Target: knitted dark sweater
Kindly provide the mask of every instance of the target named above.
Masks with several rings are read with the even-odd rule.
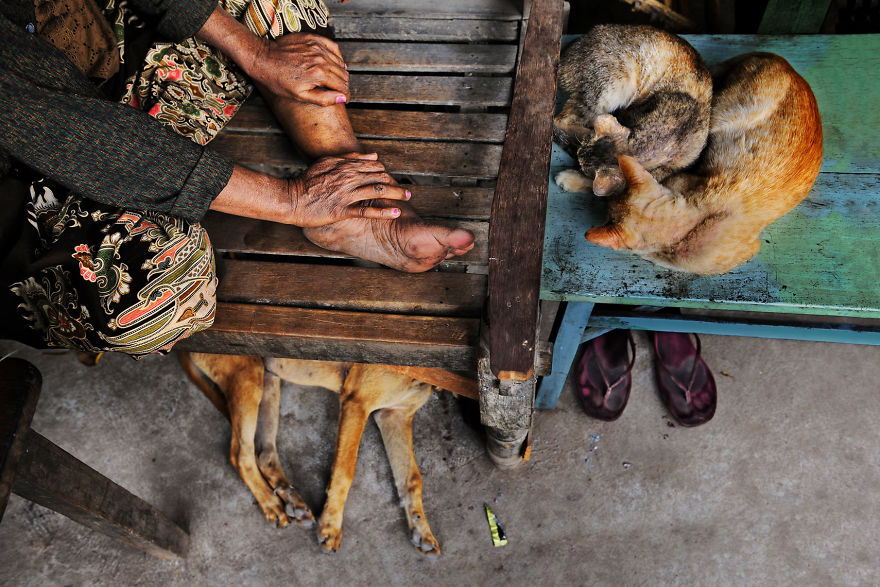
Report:
[[[200,220],[216,196],[229,181],[233,167],[230,160],[168,129],[144,112],[109,100],[59,51],[33,34],[33,0],[3,0],[0,4],[0,150],[81,195],[113,206],[166,213],[194,221]],[[216,5],[216,0],[129,0],[139,10],[158,17],[158,32],[168,41],[178,41],[194,35],[206,21]]]

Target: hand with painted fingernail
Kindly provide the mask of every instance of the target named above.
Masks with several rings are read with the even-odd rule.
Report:
[[[402,213],[398,207],[388,207],[387,202],[379,204],[378,200],[408,200],[411,196],[410,192],[396,183],[374,153],[366,154],[350,153],[335,157],[325,157],[318,160],[300,176],[288,180],[289,206],[287,222],[303,227],[319,227],[350,218],[395,219]]]
[[[349,74],[337,44],[325,37],[309,33],[291,33],[273,40],[263,39],[260,49],[245,69],[250,76],[275,95],[292,98],[298,101],[324,106],[347,103],[349,99]]]

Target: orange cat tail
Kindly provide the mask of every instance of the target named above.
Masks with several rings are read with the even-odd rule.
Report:
[[[625,247],[622,237],[618,228],[612,225],[606,225],[592,228],[586,232],[585,237],[588,241],[600,246],[609,247],[613,249],[620,249]]]

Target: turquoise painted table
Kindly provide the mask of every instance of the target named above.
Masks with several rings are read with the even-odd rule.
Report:
[[[783,55],[810,84],[816,96],[823,121],[824,163],[814,189],[800,206],[764,231],[761,251],[755,258],[723,276],[697,276],[663,269],[632,254],[593,245],[582,236],[587,229],[606,222],[606,205],[593,195],[562,192],[551,179],[562,169],[576,166],[574,161],[554,145],[543,256],[541,300],[568,301],[554,346],[552,373],[539,384],[536,406],[541,409],[554,407],[580,343],[614,328],[622,328],[843,342],[880,345],[880,328],[863,319],[880,319],[880,82],[880,35],[808,35],[783,37],[694,35],[686,37],[710,65],[749,51],[767,51]],[[645,310],[674,307],[693,309],[684,316],[662,316]],[[594,315],[594,304],[612,304],[610,312]],[[736,318],[718,317],[718,311],[736,311]],[[789,323],[780,323],[777,314],[793,315]]]

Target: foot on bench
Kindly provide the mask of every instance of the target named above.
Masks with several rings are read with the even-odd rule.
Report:
[[[324,248],[348,254],[396,269],[409,272],[421,272],[429,270],[443,261],[466,253],[474,247],[474,236],[466,230],[449,228],[425,223],[407,206],[395,201],[375,201],[374,205],[400,207],[401,216],[393,220],[383,220],[356,218],[344,220],[322,227],[305,229],[304,234],[313,243]]]

